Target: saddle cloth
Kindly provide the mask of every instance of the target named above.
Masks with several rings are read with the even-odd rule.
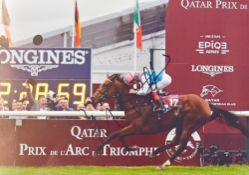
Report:
[[[177,106],[177,105],[179,101],[179,95],[169,95],[167,96],[161,96],[162,101],[164,105],[166,108],[170,108],[170,109]]]

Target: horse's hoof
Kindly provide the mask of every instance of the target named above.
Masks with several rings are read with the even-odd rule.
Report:
[[[162,165],[160,166],[164,167],[172,165],[171,164],[170,160],[168,160]]]
[[[98,151],[94,151],[92,155],[93,157],[97,157],[99,155]]]
[[[136,145],[133,145],[132,148],[134,151],[137,150],[139,150],[140,147]]]
[[[166,167],[171,165],[171,164],[170,160],[167,160],[166,162],[156,168],[159,170],[162,170]]]
[[[148,156],[151,158],[153,158],[157,156],[155,155],[157,154],[153,153]]]
[[[161,170],[162,171],[164,169],[162,165],[161,165],[157,167],[156,166],[156,170]]]
[[[135,151],[139,149],[139,146],[135,145],[131,147],[127,147],[123,150],[126,152],[133,151]]]

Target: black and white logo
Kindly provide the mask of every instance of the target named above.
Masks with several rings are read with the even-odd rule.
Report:
[[[186,148],[180,156],[175,159],[176,162],[181,162],[185,160],[189,160],[193,158],[197,155],[201,141],[200,134],[199,136],[198,132],[193,132],[187,144]],[[174,139],[176,135],[175,133],[176,129],[172,129],[168,134],[166,137],[165,144],[171,144]],[[179,146],[176,146],[170,149],[166,150],[167,155],[170,157],[175,153],[178,147]]]
[[[213,95],[211,96],[214,97],[218,94],[224,91],[222,90],[216,86],[214,85],[206,85],[202,87],[202,91],[200,95],[202,97],[204,97],[208,95],[209,94]]]

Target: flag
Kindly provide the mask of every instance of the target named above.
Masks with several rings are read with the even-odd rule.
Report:
[[[77,2],[77,0],[75,2],[75,27],[74,25],[75,33],[75,46],[76,48],[80,48],[81,46],[81,29],[79,16],[79,12]]]
[[[0,5],[1,9],[0,20],[0,24],[2,24],[7,38],[9,42],[9,46],[12,47],[13,47],[13,44],[11,34],[9,28],[10,23],[10,19],[9,15],[5,2],[5,0],[1,0],[1,4]]]
[[[138,49],[142,49],[142,29],[140,16],[139,5],[138,0],[136,0],[136,5],[134,9],[134,37],[136,45],[137,50]]]

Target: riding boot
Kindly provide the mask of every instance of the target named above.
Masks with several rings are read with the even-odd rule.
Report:
[[[161,110],[163,112],[167,111],[167,110],[163,103],[161,99],[159,99],[156,101],[155,102],[157,106],[158,107],[154,108],[154,111],[160,112]]]
[[[151,91],[151,94],[156,105],[153,109],[153,111],[155,111],[160,112],[158,111],[162,112],[166,111],[166,108],[165,108],[163,103],[157,91],[153,91],[152,93]]]

